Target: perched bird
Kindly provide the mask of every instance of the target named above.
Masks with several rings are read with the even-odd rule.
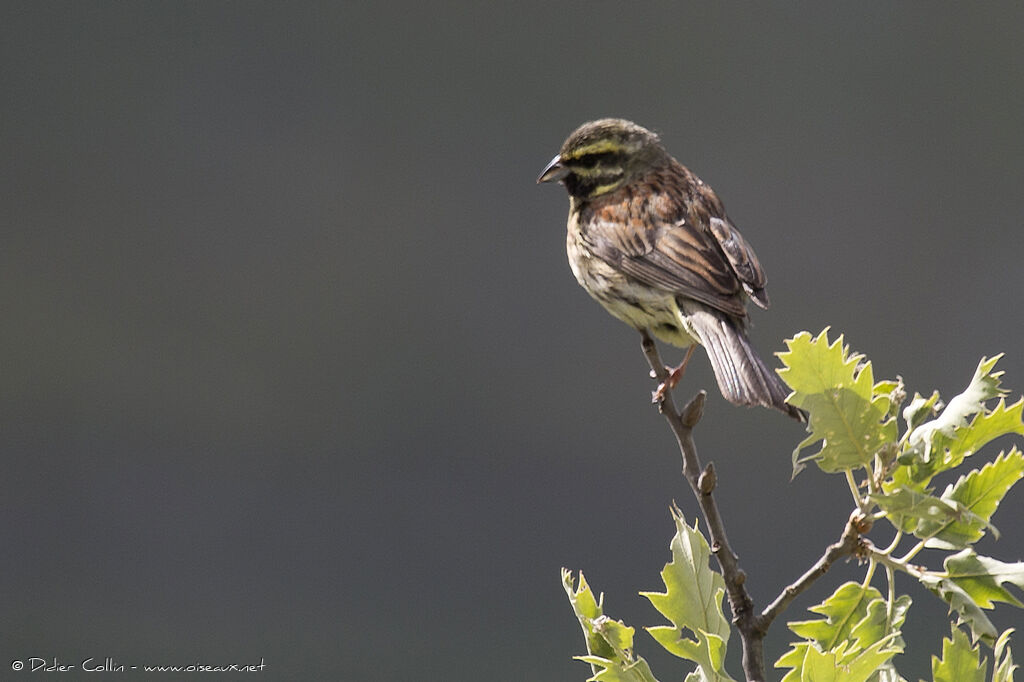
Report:
[[[567,248],[570,266],[580,285],[610,313],[636,329],[689,351],[682,365],[673,372],[669,385],[659,387],[656,397],[676,383],[697,343],[707,350],[722,396],[736,405],[773,407],[801,421],[804,413],[784,401],[789,392],[778,376],[765,365],[747,338],[746,298],[767,309],[766,277],[753,250],[726,215],[723,204],[709,186],[668,154],[655,133],[623,119],[603,119],[583,124],[567,138],[557,156],[542,170],[537,183],[561,182],[569,193]]]

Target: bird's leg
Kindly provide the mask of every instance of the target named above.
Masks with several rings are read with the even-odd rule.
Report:
[[[664,382],[660,383],[656,390],[652,393],[652,402],[659,403],[664,399],[666,392],[675,388],[684,375],[687,366],[697,345],[695,344],[690,345],[682,362],[676,368],[666,368],[669,372],[668,376]]]

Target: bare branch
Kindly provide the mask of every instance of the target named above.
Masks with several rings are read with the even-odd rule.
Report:
[[[824,575],[835,561],[858,553],[862,543],[861,534],[866,531],[864,514],[854,509],[839,540],[828,547],[820,559],[795,582],[785,588],[780,594],[762,613],[757,622],[758,628],[762,633],[766,633],[771,624],[790,604],[796,597],[810,587],[816,580]]]

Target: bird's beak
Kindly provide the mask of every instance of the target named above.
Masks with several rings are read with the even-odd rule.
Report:
[[[544,183],[555,182],[563,180],[570,172],[568,168],[562,164],[560,155],[556,155],[548,165],[543,170],[537,179],[537,184]]]

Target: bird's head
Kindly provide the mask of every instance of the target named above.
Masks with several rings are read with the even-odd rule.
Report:
[[[573,132],[564,143],[559,153],[545,168],[537,179],[538,183],[561,182],[572,196],[582,199],[590,199],[615,190],[646,173],[650,169],[668,161],[669,157],[654,133],[628,120],[609,118],[585,123]]]

